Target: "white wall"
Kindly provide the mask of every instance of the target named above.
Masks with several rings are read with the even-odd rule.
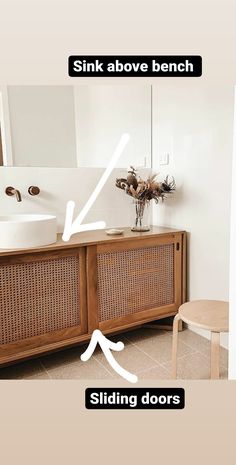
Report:
[[[72,86],[9,86],[8,91],[9,111],[10,117],[13,159],[13,166],[42,166],[73,167],[77,166],[76,151],[75,119],[74,112],[74,98]]]
[[[86,168],[63,169],[59,168],[14,168],[0,167],[0,215],[28,213],[47,213],[56,214],[58,221],[58,231],[63,232],[66,204],[68,200],[74,200],[76,203],[76,208],[80,210],[93,190],[104,169]],[[91,210],[85,219],[87,221],[103,220],[107,222],[107,227],[130,226],[130,207],[131,199],[122,191],[115,187],[115,178],[123,176],[125,172],[115,168]],[[17,202],[14,197],[8,197],[5,193],[6,186],[12,186],[20,190],[22,195],[22,202]],[[41,190],[40,194],[34,197],[30,196],[27,191],[30,185],[37,185]]]
[[[230,254],[230,312],[229,325],[230,329],[229,338],[229,379],[236,379],[236,286],[235,282],[236,278],[236,86],[235,88],[235,95],[234,118],[234,148],[233,153],[232,176],[232,186],[231,209],[231,231]]]
[[[122,133],[127,132],[131,135],[130,141],[123,154],[120,158],[117,165],[119,167],[127,167],[131,164],[138,166],[151,166],[151,85],[131,85],[94,85],[80,86],[74,86],[75,104],[76,130],[78,154],[78,166],[83,166],[102,167],[106,166]]]
[[[197,85],[193,83],[178,84],[177,79],[168,84],[161,83],[153,88],[153,155],[154,169],[163,175],[169,173],[174,175],[177,185],[177,191],[173,198],[164,204],[153,207],[154,223],[167,226],[186,229],[188,233],[188,279],[189,299],[229,299],[229,265],[230,219],[231,172],[232,154],[233,126],[233,88]],[[159,157],[166,152],[170,152],[170,164],[166,166],[160,166]],[[227,345],[227,338],[223,335],[222,344]]]

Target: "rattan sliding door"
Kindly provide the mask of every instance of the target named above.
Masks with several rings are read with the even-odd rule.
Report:
[[[85,334],[87,329],[86,280],[85,253],[85,248],[81,248],[40,253],[0,257],[0,364],[6,359],[14,358],[15,353],[23,355],[25,351],[39,352],[40,347],[47,346],[49,350],[51,344]]]
[[[177,233],[166,236],[154,237],[119,243],[105,244],[88,247],[87,252],[88,305],[89,332],[97,327],[106,331],[152,320],[175,314],[182,300],[183,238],[182,234]]]

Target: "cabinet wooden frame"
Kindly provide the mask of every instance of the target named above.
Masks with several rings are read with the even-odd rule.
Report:
[[[79,247],[72,249],[59,250],[40,253],[30,253],[0,257],[0,266],[29,263],[63,258],[66,257],[79,257],[79,270],[78,275],[80,300],[80,308],[78,308],[80,315],[80,325],[58,330],[27,338],[14,342],[0,345],[0,364],[6,364],[14,360],[25,358],[54,349],[68,345],[68,341],[73,341],[78,338],[79,339],[87,333],[87,303],[86,280],[86,251],[85,247]]]
[[[87,284],[88,306],[88,329],[90,334],[97,328],[105,332],[113,330],[117,328],[122,329],[122,327],[126,328],[146,322],[171,316],[176,314],[180,305],[185,299],[185,283],[182,282],[185,277],[185,233],[181,232],[158,237],[146,237],[135,239],[132,242],[128,241],[109,243],[108,244],[94,245],[87,247]],[[174,302],[171,304],[152,308],[125,316],[104,321],[99,321],[98,285],[97,255],[104,253],[122,251],[133,249],[138,249],[168,244],[174,244]]]

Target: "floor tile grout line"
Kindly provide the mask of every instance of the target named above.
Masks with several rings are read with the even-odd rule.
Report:
[[[137,349],[142,353],[143,353],[151,359],[151,360],[156,364],[152,366],[149,368],[153,368],[157,366],[158,366],[158,362],[154,359],[141,349],[132,342],[126,337],[123,337],[124,342],[126,341]],[[136,371],[137,375],[140,371],[142,371],[144,370],[142,370]],[[126,347],[125,345],[124,349],[125,351],[125,347]],[[101,362],[100,362],[101,364],[103,363]],[[107,371],[109,372],[108,369]]]
[[[152,359],[152,361],[156,362],[154,363],[156,364],[152,365],[148,368],[143,369],[139,370],[138,369],[135,373],[138,375],[144,371],[155,368],[158,368],[159,366],[159,365],[156,361]]]
[[[49,368],[50,370],[53,369],[59,368],[63,366],[68,366],[72,364],[78,363],[78,361],[81,361],[80,357],[81,353],[80,355],[76,355],[77,359],[72,361],[68,359],[69,360],[64,359],[63,362],[58,365],[57,363],[55,367],[55,365]],[[49,357],[55,355],[57,355],[61,353],[64,354],[64,351],[58,351],[60,352],[56,352],[49,355]],[[48,370],[42,361],[41,357],[40,359],[45,369]],[[65,351],[68,350],[67,348]]]
[[[199,353],[201,355],[202,355],[206,358],[210,358],[210,350],[211,346],[210,346],[210,342],[208,339],[209,345],[209,347],[206,349],[209,349],[209,355],[205,355],[207,354],[202,350],[197,349],[183,341],[180,342],[184,344],[186,345],[186,346],[195,350],[195,354],[196,352]],[[227,365],[223,365],[221,364],[222,367],[227,368]],[[228,349],[223,348],[226,350]],[[201,337],[200,335],[199,337]]]
[[[137,375],[141,374],[145,372],[153,369],[154,368],[161,368],[169,374],[170,374],[169,370],[168,370],[160,364],[158,363],[156,363],[156,364],[148,368],[143,369],[138,372],[137,371]]]
[[[178,357],[177,360],[178,363],[178,360],[181,360],[190,356],[195,355],[199,353],[197,350],[194,350],[194,351],[188,354],[184,354],[184,355]],[[162,362],[162,366],[165,367],[165,365],[171,363],[171,360],[163,363]]]
[[[95,355],[93,355],[92,358],[96,360],[98,363],[99,364],[112,376],[113,376],[113,372],[112,374],[101,361],[97,359]],[[105,358],[105,355],[104,356]]]
[[[126,338],[122,338],[124,339],[128,340],[127,341],[141,352],[143,353],[151,359],[154,363],[155,364],[148,368],[151,368],[149,369],[153,368],[158,367],[159,363],[145,352],[141,349],[140,349],[133,343]],[[141,372],[145,370],[146,370],[146,367],[144,370],[142,369],[134,372],[138,375]],[[104,366],[100,360],[98,361]],[[108,369],[107,371],[109,372]]]
[[[165,368],[162,362],[156,360],[150,355],[142,349],[136,344],[130,340],[128,339],[127,339],[131,345],[135,346],[138,350],[142,352],[151,359],[151,360]],[[198,351],[197,350],[189,346],[188,347],[192,349],[193,352],[190,353],[194,354]],[[178,357],[178,359],[182,359],[184,357],[190,355],[189,354],[182,356]],[[171,362],[171,358],[169,361],[163,363],[169,363]]]
[[[197,351],[193,349],[193,351],[188,354],[185,354],[177,357],[177,363],[178,361],[179,360],[183,360],[181,359],[186,358],[190,355],[193,355],[197,353]],[[166,369],[170,374],[171,372],[171,370],[168,370],[166,366],[164,365],[171,363],[172,361],[172,359],[168,360],[170,361],[163,362],[159,362],[162,367]]]
[[[52,370],[56,370],[59,369],[59,370],[63,367],[61,366],[65,367],[63,366],[69,367],[67,366],[75,364],[78,362],[74,361],[76,362],[72,362],[68,364],[69,363],[62,363],[64,364],[53,368],[52,369]],[[92,357],[98,364],[98,365],[102,366],[105,370],[107,372],[111,375],[112,375],[102,363],[97,360],[93,355]],[[53,377],[52,377],[46,368],[47,367],[44,367],[50,379],[58,379]],[[43,366],[42,362],[41,363]],[[68,379],[70,379],[69,377]]]
[[[50,372],[51,370],[55,370],[60,369],[65,366],[68,367],[71,365],[73,365],[79,362],[77,361],[80,361],[80,357],[79,356],[79,360],[70,361],[66,361],[64,360],[61,364],[54,366],[56,365],[51,366],[49,369],[47,368],[46,367],[43,363],[44,362],[41,362],[44,368],[50,377]],[[50,379],[52,379],[51,376]]]
[[[209,360],[209,364],[211,360],[211,357],[206,355],[203,353],[199,351],[196,353],[200,353],[198,354],[201,355],[207,360]],[[225,369],[228,370],[228,365],[225,365],[221,363],[219,363],[219,365],[221,369]]]
[[[203,357],[204,359],[205,357],[205,360],[210,362],[210,361],[209,357],[206,356],[202,353],[198,351],[194,351],[191,355],[195,355],[197,354]],[[188,354],[183,356],[182,356],[177,359],[179,360],[183,360],[181,359],[186,358],[191,354]],[[165,362],[165,364],[162,366],[168,371],[169,371],[165,365],[167,363],[168,363],[170,362]],[[194,379],[198,380],[198,379],[202,380],[206,378],[194,378]],[[221,365],[220,366],[221,369],[224,369],[227,368]],[[187,378],[176,378],[179,379],[189,379]],[[192,378],[188,378],[191,379],[192,379]],[[227,379],[229,378],[224,378]]]
[[[189,331],[195,335],[203,341],[204,341],[204,343],[208,345],[209,350],[210,350],[211,342],[210,340],[198,334],[193,331],[189,330]],[[181,340],[181,344],[182,343],[191,348],[194,348],[191,344],[186,342],[186,341]],[[227,351],[228,353],[228,349],[224,348],[226,347],[220,346],[220,350],[221,348]],[[198,349],[195,350],[197,350],[204,355],[205,355],[204,352]]]
[[[131,345],[135,347],[137,349],[142,353],[143,353],[147,356],[153,361],[156,363],[158,363],[154,358],[147,353],[137,345],[129,340],[127,339]]]
[[[181,344],[182,343],[188,347],[193,349],[201,353],[201,351],[197,349],[190,344],[186,343],[186,342],[181,340]],[[200,335],[199,337],[201,337]]]
[[[157,366],[158,366],[157,362],[153,359],[150,357],[149,358],[156,364],[154,365],[153,365],[149,368],[153,368]],[[141,371],[144,371],[142,370],[136,371],[135,369],[135,373],[137,374]],[[100,363],[106,368],[102,363],[99,359],[99,363]],[[107,370],[109,373],[113,375],[113,373],[110,373],[109,370]],[[144,353],[141,349],[140,352],[143,352]],[[116,373],[114,369],[113,371],[115,373]],[[133,344],[131,343],[131,345],[135,345]],[[146,352],[145,355],[147,355]],[[131,370],[126,370],[129,371]],[[98,362],[98,359],[97,360]]]

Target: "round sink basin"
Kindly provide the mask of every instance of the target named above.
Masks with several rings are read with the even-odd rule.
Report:
[[[38,247],[54,243],[57,239],[57,225],[56,216],[39,214],[18,214],[12,215],[0,216],[0,249],[10,249],[27,248]]]

